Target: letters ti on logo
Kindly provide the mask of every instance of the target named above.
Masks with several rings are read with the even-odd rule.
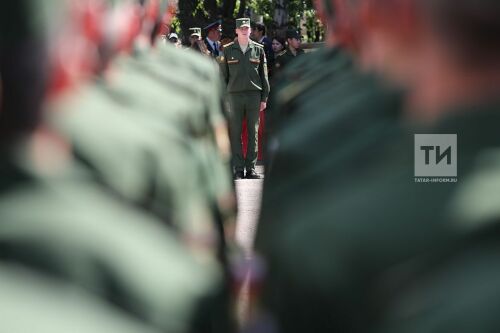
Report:
[[[415,177],[457,177],[457,134],[415,134]]]

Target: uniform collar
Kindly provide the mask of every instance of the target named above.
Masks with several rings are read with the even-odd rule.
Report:
[[[238,41],[237,39],[234,43],[234,46],[241,51],[241,46]],[[247,46],[247,52],[252,46],[253,48],[253,43],[250,39]]]

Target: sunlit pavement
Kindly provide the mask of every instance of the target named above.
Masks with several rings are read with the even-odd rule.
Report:
[[[252,254],[252,248],[260,210],[262,191],[264,180],[262,179],[257,180],[243,179],[236,181],[236,188],[238,204],[238,212],[236,234],[236,239],[238,243],[244,251],[247,258],[251,258]],[[239,295],[237,314],[240,324],[244,324],[248,318],[249,312],[248,285],[245,283]],[[262,166],[257,166],[256,171],[262,176],[264,171]]]
[[[256,180],[246,179],[236,180],[236,188],[238,203],[238,211],[236,237],[238,243],[244,250],[246,255],[250,256],[252,252],[252,245],[260,209],[263,183],[263,179]],[[263,175],[263,167],[258,166],[256,170],[260,175]]]

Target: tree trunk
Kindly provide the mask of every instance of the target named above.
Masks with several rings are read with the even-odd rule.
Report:
[[[234,38],[235,34],[235,24],[234,13],[236,6],[236,0],[224,0],[220,12],[222,16],[222,25],[223,33],[222,38]]]
[[[205,10],[209,13],[209,18],[210,22],[213,22],[219,19],[220,19],[221,14],[218,7],[217,2],[217,0],[204,0],[204,6]],[[184,1],[186,0],[181,0]]]
[[[183,34],[183,41],[185,44],[188,40],[190,34],[189,28],[198,26],[199,22],[197,18],[193,16],[197,4],[197,0],[182,0],[178,2],[178,12],[177,16],[180,22],[181,29]]]
[[[246,9],[246,0],[240,0],[240,5],[237,17],[240,18],[244,17]]]
[[[287,28],[288,24],[288,11],[286,6],[287,4],[287,0],[275,0],[274,21],[276,25],[276,33],[283,35]]]
[[[221,10],[223,18],[231,18],[233,17],[236,6],[236,0],[225,0],[223,1],[222,12]]]

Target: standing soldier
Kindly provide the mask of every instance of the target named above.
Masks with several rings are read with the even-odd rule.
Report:
[[[296,29],[291,29],[286,32],[287,46],[286,50],[278,54],[275,61],[275,69],[280,70],[296,57],[301,55],[305,53],[300,47],[301,43],[301,37],[299,33]]]
[[[255,170],[257,158],[259,119],[259,113],[265,109],[270,88],[268,80],[267,63],[263,46],[250,40],[250,18],[241,18],[236,20],[236,32],[238,36],[236,41],[227,45],[224,49],[222,56],[218,58],[225,83],[227,87],[230,109],[230,135],[232,150],[232,163],[235,179],[243,179],[246,168],[246,179],[259,179],[260,177]],[[246,158],[243,158],[241,137],[242,127],[242,122],[245,116],[247,120],[248,134],[248,148]]]

